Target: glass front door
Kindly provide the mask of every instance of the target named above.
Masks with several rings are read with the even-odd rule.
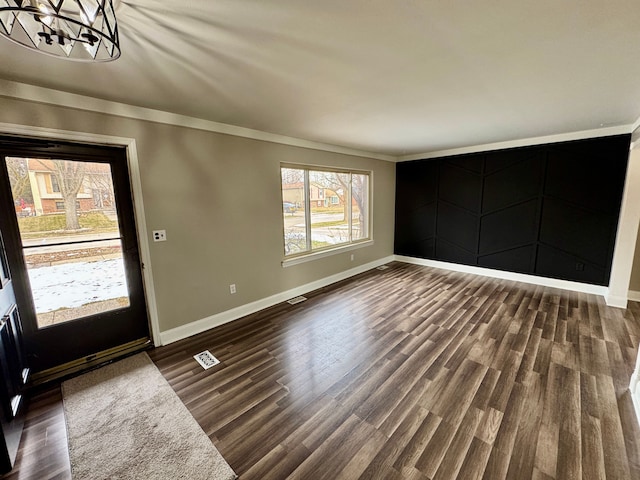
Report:
[[[130,306],[122,251],[122,241],[114,195],[113,181],[109,164],[68,160],[15,157],[5,157],[22,245],[22,252],[28,272],[29,282],[39,328]]]
[[[32,147],[6,145],[3,157],[4,184],[10,192],[3,199],[4,223],[12,232],[14,253],[9,263],[21,273],[20,291],[16,295],[24,313],[25,335],[32,362],[36,364],[36,370],[43,370],[88,357],[121,344],[149,337],[127,165],[124,150],[101,147],[81,147],[35,143]]]

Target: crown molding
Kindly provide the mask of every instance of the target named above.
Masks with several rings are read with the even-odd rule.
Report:
[[[500,142],[481,145],[458,148],[407,155],[399,156],[397,161],[400,162],[444,157],[457,155],[499,150],[511,148],[522,147],[585,139],[626,134],[630,134],[635,129],[633,125],[623,125],[621,126],[609,127],[552,135]]]
[[[206,120],[179,114],[95,98],[87,96],[6,80],[0,80],[0,97],[10,98],[93,112],[158,123],[195,129],[297,147],[393,162],[398,161],[396,156],[375,153],[281,135],[233,125]]]
[[[308,140],[217,122],[159,110],[101,99],[23,83],[0,79],[0,97],[17,99],[133,119],[194,129],[291,146],[392,162],[400,162],[434,158],[528,146],[632,133],[640,127],[640,116],[633,124],[558,134],[479,145],[398,156],[376,153]]]

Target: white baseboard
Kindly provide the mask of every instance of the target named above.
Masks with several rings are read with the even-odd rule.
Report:
[[[544,286],[604,296],[608,305],[617,306],[616,303],[626,303],[626,298],[608,297],[608,291],[607,287],[510,272],[411,257],[392,255],[289,290],[198,320],[176,328],[161,332],[160,337],[163,346],[230,322],[285,301],[292,298],[346,279],[392,261],[396,261],[459,272]],[[629,300],[640,301],[640,292],[629,291]],[[640,409],[640,398],[637,401]],[[640,396],[640,387],[637,395]]]
[[[493,278],[509,280],[537,285],[550,287],[604,296],[608,293],[608,287],[548,278],[525,274],[516,273],[473,266],[463,265],[439,261],[395,255],[395,260],[401,262],[437,268],[464,273],[469,273]]]
[[[160,333],[161,345],[166,345],[191,336],[201,333],[210,329],[230,322],[283,302],[292,298],[346,279],[395,260],[393,255],[384,258],[359,266],[307,284],[228,310]]]
[[[636,418],[640,425],[640,382],[639,373],[636,369],[633,374],[631,378],[630,387],[629,387],[634,407],[636,415]]]
[[[618,296],[607,293],[605,296],[605,301],[608,306],[620,308],[625,309],[627,308],[628,300],[628,296]]]

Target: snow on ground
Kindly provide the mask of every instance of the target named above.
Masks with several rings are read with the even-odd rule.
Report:
[[[57,310],[61,308],[74,308],[93,302],[128,296],[124,267],[122,258],[89,262],[80,262],[29,269],[29,276],[37,313],[44,313]]]

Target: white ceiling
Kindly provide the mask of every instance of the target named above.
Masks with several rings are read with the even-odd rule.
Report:
[[[404,155],[631,124],[640,117],[640,5],[637,0],[538,0],[534,2],[495,1],[371,0],[123,0],[117,10],[121,39],[122,57],[112,63],[84,64],[47,57],[0,39],[0,78],[340,146],[389,155]]]

